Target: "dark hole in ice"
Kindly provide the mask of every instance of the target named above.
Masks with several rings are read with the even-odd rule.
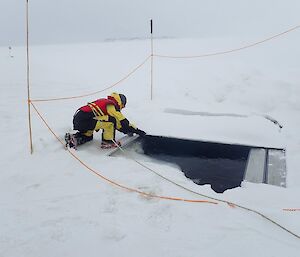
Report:
[[[190,179],[195,183],[200,185],[209,184],[214,191],[218,193],[223,193],[225,190],[234,188],[240,186],[243,179],[250,147],[246,146],[216,143],[188,140],[147,135],[141,139],[141,143],[144,153],[145,154],[159,160],[165,161],[177,164],[184,173],[186,177]]]

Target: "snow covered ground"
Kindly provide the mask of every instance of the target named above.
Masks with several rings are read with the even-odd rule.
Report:
[[[1,87],[0,104],[2,144],[0,182],[0,257],[65,256],[111,256],[141,256],[145,257],[160,256],[184,257],[203,256],[298,256],[300,251],[300,240],[259,216],[238,208],[232,208],[221,202],[217,204],[181,202],[147,197],[115,187],[90,171],[68,153],[50,132],[32,108],[33,142],[34,154],[30,155],[28,133],[26,80],[26,52],[24,47],[12,47],[11,56],[7,47],[0,48]],[[149,134],[215,141],[287,148],[287,188],[244,182],[241,187],[218,194],[211,190],[209,185],[198,186],[191,182],[177,168],[144,160],[144,164],[177,183],[202,194],[232,202],[258,211],[300,236],[300,211],[284,211],[283,208],[300,208],[300,139],[299,135],[300,119],[300,30],[285,36],[245,50],[225,55],[195,59],[170,59],[154,57],[153,101],[150,100],[150,60],[127,79],[118,85],[96,95],[68,100],[34,103],[55,133],[62,137],[72,127],[72,116],[77,108],[97,98],[104,97],[114,91],[125,94],[129,100],[124,113],[127,118]],[[95,92],[114,84],[150,55],[150,40],[133,40],[85,44],[31,46],[31,99],[38,99],[73,96]],[[170,183],[127,158],[106,156],[99,147],[101,135],[97,133],[94,141],[78,149],[74,154],[104,177],[131,188],[157,195],[203,200],[207,199],[186,191]],[[227,50],[260,40],[262,38],[222,38],[154,40],[155,54],[180,55],[197,55]],[[261,116],[270,114],[284,126],[282,130]],[[203,113],[200,115],[187,115],[187,111]]]

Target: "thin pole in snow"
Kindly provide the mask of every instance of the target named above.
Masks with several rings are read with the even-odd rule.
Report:
[[[7,47],[9,48],[9,57],[13,58],[14,57],[12,53],[12,47],[11,46]]]
[[[29,73],[30,69],[29,56],[29,5],[28,1],[30,0],[26,0],[26,44],[27,68],[27,94],[28,112],[28,119],[29,131],[30,149],[31,154],[33,153],[32,134],[31,117],[30,92],[30,78]]]
[[[151,18],[150,22],[151,32],[151,101],[153,98],[153,23]]]

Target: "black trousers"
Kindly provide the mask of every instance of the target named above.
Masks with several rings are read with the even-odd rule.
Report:
[[[73,119],[73,128],[74,130],[78,130],[79,132],[83,133],[89,130],[94,130],[97,122],[98,121],[94,119],[94,115],[93,112],[84,112],[80,110],[79,110],[74,114]]]

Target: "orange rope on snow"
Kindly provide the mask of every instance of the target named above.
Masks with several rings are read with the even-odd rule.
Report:
[[[216,202],[207,200],[187,199],[183,198],[166,196],[162,196],[144,192],[137,189],[131,188],[120,184],[110,179],[109,179],[102,175],[97,171],[89,166],[77,156],[74,152],[67,148],[67,150],[72,156],[74,158],[79,162],[86,168],[91,172],[102,179],[111,184],[120,188],[124,189],[128,191],[137,193],[146,197],[156,198],[168,200],[181,201],[193,203],[200,203],[219,204]],[[59,142],[63,145],[64,145],[64,143],[51,128],[43,117],[38,110],[35,105],[31,102],[31,104],[33,107],[37,114],[49,130]]]
[[[70,149],[66,149],[71,155],[74,158],[79,162],[86,168],[91,172],[100,178],[109,183],[115,186],[126,190],[130,192],[134,192],[146,197],[156,198],[161,199],[177,201],[181,201],[193,203],[201,203],[218,204],[216,201],[227,203],[231,208],[237,207],[256,214],[269,221],[278,227],[290,234],[300,240],[300,236],[293,232],[261,213],[255,210],[236,204],[223,200],[210,197],[203,195],[205,197],[213,199],[214,201],[205,200],[189,199],[181,198],[177,197],[163,196],[153,194],[144,192],[137,189],[131,188],[120,184],[112,180],[107,178],[94,169],[89,166],[77,156]],[[64,143],[51,128],[32,102],[30,102],[37,114],[49,130],[60,143],[64,146]]]
[[[195,58],[199,58],[215,56],[220,55],[228,54],[234,52],[240,51],[266,42],[278,37],[283,36],[283,35],[293,31],[300,28],[300,24],[296,26],[291,28],[285,31],[267,38],[257,42],[247,45],[237,48],[225,51],[223,51],[212,53],[198,55],[190,56],[176,56],[166,55],[154,54],[153,56],[164,58],[182,59]]]
[[[229,207],[233,209],[235,208],[239,208],[249,212],[255,213],[256,214],[275,225],[281,229],[287,232],[292,235],[298,239],[300,239],[300,236],[291,231],[278,223],[265,215],[257,211],[241,205],[221,199],[220,199],[203,194],[197,192],[183,186],[163,176],[154,170],[150,168],[138,161],[128,154],[127,154],[125,150],[120,147],[114,140],[114,142],[119,149],[128,157],[137,163],[141,166],[157,175],[163,179],[187,191],[202,197],[204,197],[214,201],[226,203]],[[297,209],[293,209],[293,211],[295,210]]]
[[[34,99],[30,101],[32,102],[43,102],[52,101],[65,100],[81,98],[97,94],[104,91],[116,86],[125,80],[138,70],[140,68],[150,59],[151,55],[149,55],[143,62],[134,68],[134,69],[121,79],[113,84],[101,90],[94,92],[86,94],[76,96],[60,97],[56,98],[40,99]]]
[[[272,223],[281,229],[292,235],[298,239],[300,239],[300,236],[263,214],[255,210],[230,202],[224,200],[211,197],[198,193],[183,187],[171,181],[152,170],[156,174],[174,184],[183,188],[187,191],[194,193],[198,195],[198,197],[205,197],[210,200],[187,199],[178,197],[165,196],[157,195],[150,193],[144,192],[137,189],[126,186],[118,183],[104,176],[98,171],[87,164],[76,155],[75,152],[67,148],[68,153],[88,170],[95,175],[110,184],[122,189],[139,194],[145,197],[155,198],[168,200],[189,202],[192,203],[202,203],[217,204],[221,202],[228,204],[230,207],[235,208],[235,207],[240,208],[246,211],[251,212],[258,215]],[[125,80],[135,72],[147,62],[151,57],[151,61],[154,56],[158,57],[167,58],[197,58],[214,56],[227,54],[249,48],[281,36],[297,29],[300,28],[300,24],[283,32],[272,36],[263,40],[244,46],[237,48],[225,51],[191,56],[176,56],[160,55],[151,53],[145,60],[120,80],[110,86],[98,91],[92,93],[81,95],[75,96],[63,97],[44,99],[36,99],[32,100],[28,99],[28,105],[33,107],[33,108],[39,117],[45,125],[58,141],[63,145],[65,145],[64,141],[60,138],[48,124],[36,107],[33,102],[41,102],[63,100],[73,99],[85,97],[97,94],[113,87]],[[285,208],[284,211],[296,211],[300,210],[299,208]]]

